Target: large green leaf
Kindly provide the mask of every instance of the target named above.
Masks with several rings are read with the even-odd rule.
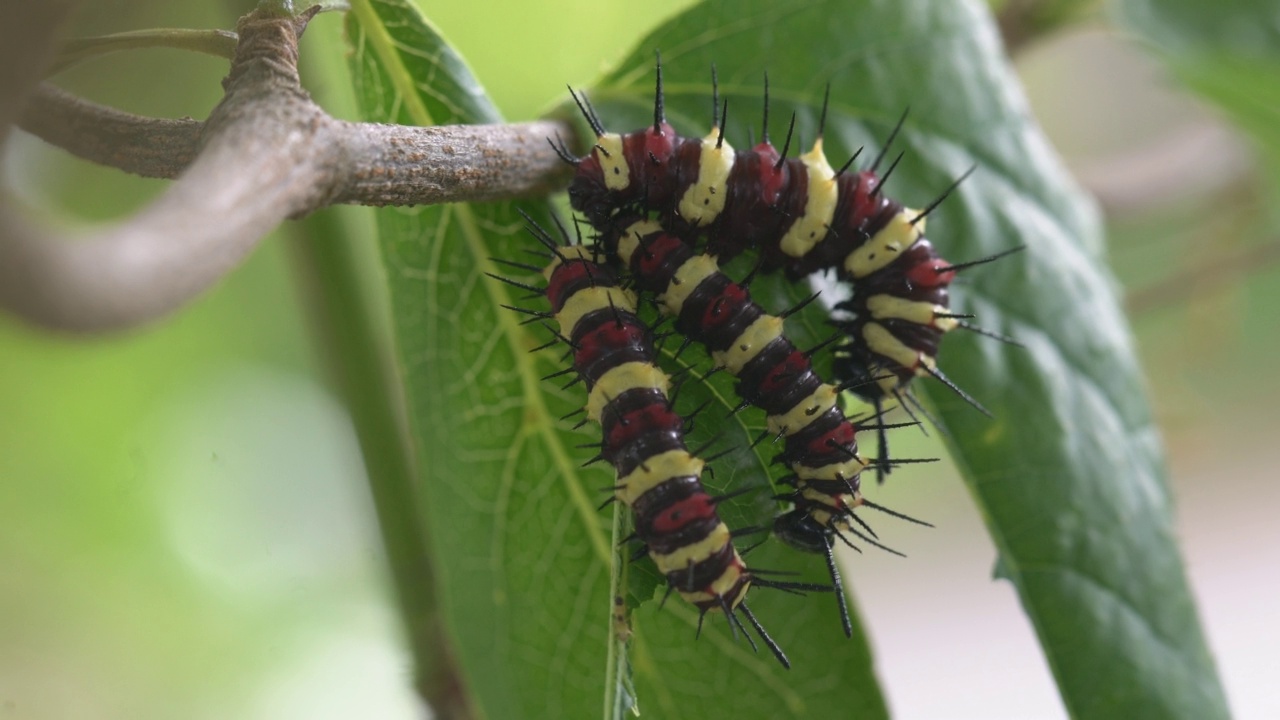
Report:
[[[559,420],[584,402],[580,387],[563,390],[538,378],[561,368],[555,353],[527,354],[546,334],[498,305],[520,303],[519,292],[484,277],[481,272],[509,273],[489,256],[529,260],[524,251],[537,248],[507,204],[384,210],[379,219],[402,372],[422,478],[418,504],[436,551],[442,611],[472,693],[490,717],[581,717],[628,705],[627,657],[619,658],[617,680],[605,681],[610,642],[609,566],[615,561],[606,513],[595,510],[613,479],[607,470],[578,467],[591,453],[574,446],[593,441],[594,428],[573,431],[574,421]],[[641,704],[663,715],[767,712],[784,718],[851,707],[867,717],[885,716],[864,640],[829,643],[838,618],[831,598],[763,597],[752,604],[798,665],[827,670],[788,676],[767,654],[754,655],[721,624],[704,629],[702,642],[694,643],[697,613],[675,600],[659,613],[653,574],[640,565],[627,588],[629,605],[645,604],[632,618],[634,674]],[[409,123],[497,121],[474,80],[429,25],[403,4],[355,3],[349,24],[355,72],[368,119]],[[716,404],[692,439],[695,444],[723,432],[725,446],[746,448],[748,438],[762,427],[762,418],[737,418],[728,430],[721,420],[733,403],[722,386],[690,382],[682,395],[689,408],[711,398]],[[712,488],[739,487],[742,478],[767,487],[769,448],[735,453],[719,461]],[[769,523],[774,507],[767,494],[735,502],[724,514],[734,526]],[[785,550],[769,546],[751,557],[754,564],[771,567],[795,563]],[[690,350],[671,367],[706,366],[705,357]],[[734,692],[707,694],[706,681],[720,677]]]
[[[796,2],[780,5],[760,1],[706,3],[664,24],[590,92],[608,126],[627,130],[649,121],[653,49],[663,50],[669,120],[688,135],[705,131],[710,112],[709,66],[716,62],[730,110],[729,139],[742,147],[758,113],[762,71],[770,71],[775,140],[794,109],[801,138],[813,139],[824,85],[833,85],[826,149],[837,164],[859,145],[878,146],[904,107],[913,108],[897,147],[907,152],[889,187],[909,204],[923,205],[973,162],[979,169],[930,219],[930,238],[956,262],[1026,243],[1027,253],[971,273],[973,283],[957,289],[958,306],[978,313],[982,326],[1017,336],[1028,349],[1008,348],[971,335],[947,340],[942,367],[996,413],[990,421],[945,393],[931,393],[1001,553],[1000,571],[1016,585],[1073,714],[1086,717],[1221,717],[1226,712],[1190,600],[1173,536],[1160,455],[1122,315],[1101,260],[1101,237],[1092,211],[1069,181],[1032,123],[984,10],[972,4],[913,2]],[[752,596],[752,607],[791,656],[795,669],[788,674],[714,622],[693,642],[696,613],[675,599],[659,611],[650,565],[635,563],[625,586],[635,640],[609,677],[611,544],[608,515],[593,509],[612,479],[606,470],[579,467],[596,432],[558,419],[584,400],[579,386],[561,390],[537,377],[562,368],[553,353],[527,354],[545,335],[496,305],[518,301],[509,288],[484,278],[482,271],[502,272],[490,256],[524,259],[532,243],[506,204],[384,210],[379,225],[421,482],[417,505],[438,555],[441,608],[472,694],[490,717],[585,717],[626,707],[628,657],[641,710],[660,717],[886,716],[863,635],[841,638],[831,597]],[[422,124],[497,120],[474,80],[435,32],[401,2],[354,2],[349,27],[360,90],[369,119]],[[768,485],[770,448],[746,446],[763,419],[748,411],[726,420],[730,381],[686,382],[681,404],[714,400],[699,420],[695,441],[716,436],[735,451],[715,464],[714,490]],[[750,556],[751,564],[822,577],[821,562],[768,542]],[[766,524],[776,508],[763,492],[724,507],[731,526]],[[808,289],[772,278],[752,286],[759,300],[776,311],[805,295]],[[788,326],[801,346],[823,337],[823,315],[813,306]],[[704,371],[710,363],[693,349],[674,359],[666,347],[668,369]]]

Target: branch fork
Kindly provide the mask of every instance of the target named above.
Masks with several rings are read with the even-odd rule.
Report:
[[[46,84],[35,87],[18,123],[22,128],[85,159],[145,176],[176,179],[166,192],[132,217],[69,238],[43,227],[0,198],[0,306],[34,324],[65,331],[98,332],[125,329],[153,321],[188,303],[236,266],[284,219],[301,217],[331,204],[404,205],[507,199],[550,192],[563,182],[566,169],[545,138],[573,133],[567,124],[547,121],[510,125],[415,127],[340,121],[325,113],[300,86],[297,67],[299,37],[318,7],[289,18],[257,9],[238,22],[239,44],[224,86],[226,95],[205,122],[139,117],[90,103]],[[20,33],[22,23],[12,23],[2,35]]]

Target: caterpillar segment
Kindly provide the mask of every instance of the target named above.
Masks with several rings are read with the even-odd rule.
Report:
[[[1017,341],[966,322],[971,316],[951,312],[949,287],[959,271],[998,259],[1023,248],[1017,248],[965,264],[953,265],[942,259],[929,241],[919,237],[907,250],[895,254],[891,261],[855,281],[851,298],[834,306],[845,318],[834,323],[847,340],[835,348],[835,372],[840,378],[862,384],[857,393],[872,404],[878,414],[885,411],[891,402],[913,415],[927,412],[912,392],[910,383],[914,378],[928,376],[937,380],[975,409],[990,417],[990,412],[954,382],[939,368],[937,358],[943,336],[959,327],[1019,347]],[[878,437],[879,453],[888,455],[888,440],[881,432]]]
[[[531,230],[552,255],[543,272],[550,313],[544,313],[559,327],[552,332],[571,349],[572,369],[587,388],[586,417],[602,426],[600,458],[612,464],[618,476],[613,495],[634,513],[635,536],[668,582],[668,596],[674,591],[699,609],[700,619],[710,612],[723,612],[735,634],[749,623],[784,668],[789,666],[788,658],[750,611],[745,598],[752,587],[769,587],[788,591],[831,590],[827,586],[771,580],[749,569],[734,546],[732,533],[718,515],[717,505],[728,496],[711,496],[700,481],[706,463],[686,447],[686,421],[672,406],[670,378],[656,366],[652,331],[636,314],[636,295],[619,284],[618,277],[590,247],[558,243],[547,231],[529,220]],[[530,287],[519,281],[492,276],[518,287]],[[754,649],[755,640],[744,632]]]
[[[674,318],[675,330],[706,348],[719,368],[737,376],[736,390],[743,403],[765,410],[768,433],[784,441],[784,448],[778,459],[789,467],[794,492],[780,497],[794,504],[796,509],[777,518],[773,529],[785,542],[807,551],[823,552],[838,595],[842,624],[847,636],[853,632],[832,551],[836,538],[854,548],[849,536],[888,550],[856,513],[857,507],[874,506],[861,497],[860,474],[873,463],[859,455],[856,437],[859,427],[846,417],[838,402],[841,388],[824,382],[814,370],[808,354],[798,349],[785,335],[783,318],[769,314],[750,298],[749,290],[721,272],[714,256],[697,253],[691,245],[650,220],[637,220],[615,234],[605,233],[605,244],[617,257],[637,289],[654,295],[662,312]]]

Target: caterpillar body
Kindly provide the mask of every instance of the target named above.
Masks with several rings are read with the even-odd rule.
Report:
[[[866,500],[859,489],[861,472],[873,463],[859,454],[856,433],[863,429],[890,429],[889,425],[851,422],[837,402],[842,388],[824,382],[811,365],[810,352],[800,351],[784,333],[784,316],[772,315],[751,299],[749,290],[723,274],[713,256],[697,253],[691,244],[666,231],[654,220],[639,220],[603,237],[606,249],[617,258],[639,290],[655,295],[660,311],[674,318],[675,329],[691,341],[704,345],[719,369],[727,370],[738,379],[736,391],[744,407],[751,404],[767,412],[766,434],[784,439],[784,448],[777,459],[792,472],[783,482],[792,486],[795,492],[778,497],[795,505],[795,509],[775,519],[774,533],[796,548],[824,554],[835,590],[846,636],[852,631],[832,544],[837,539],[856,549],[848,535],[894,553],[875,539],[875,533],[854,511],[860,507],[870,507],[901,518],[921,522]]]
[[[673,591],[699,609],[701,623],[707,612],[723,612],[735,633],[741,629],[755,648],[739,616],[744,617],[782,665],[789,668],[788,658],[751,611],[745,600],[751,587],[777,588],[791,592],[832,590],[828,586],[768,579],[748,568],[732,542],[734,535],[720,518],[716,506],[728,496],[711,496],[700,481],[706,463],[686,447],[686,420],[672,407],[670,377],[657,366],[652,331],[638,315],[636,294],[620,285],[614,270],[604,263],[596,248],[557,243],[547,231],[529,220],[531,231],[550,252],[549,262],[541,271],[546,283],[543,289],[514,279],[491,275],[496,279],[546,296],[551,311],[510,308],[558,324],[552,344],[563,342],[571,348],[572,370],[588,389],[585,417],[601,426],[600,458],[613,465],[617,477],[612,499],[623,503],[633,514],[635,536],[668,583],[668,597]],[[506,261],[509,265],[537,271],[533,266]]]
[[[577,158],[562,143],[555,148],[576,170],[569,189],[570,204],[595,228],[605,231],[631,215],[651,216],[664,229],[690,242],[705,238],[707,254],[724,263],[746,250],[756,251],[762,271],[783,271],[794,280],[826,269],[854,287],[853,297],[835,307],[848,317],[839,324],[846,337],[837,349],[836,379],[882,411],[894,400],[912,414],[925,411],[908,387],[914,377],[932,376],[983,413],[990,414],[943,373],[936,363],[942,335],[959,327],[1006,341],[1013,341],[965,322],[973,316],[951,312],[949,286],[958,271],[994,260],[1020,248],[955,266],[943,260],[924,235],[927,217],[972,171],[972,167],[922,210],[912,210],[882,191],[901,157],[900,153],[882,176],[877,172],[906,117],[898,122],[880,153],[866,169],[850,171],[859,151],[837,170],[824,157],[822,133],[828,109],[825,97],[817,137],[811,149],[798,157],[787,157],[795,122],[780,153],[768,139],[768,86],[766,77],[764,139],[747,151],[735,151],[725,140],[722,120],[728,108],[719,102],[713,70],[712,131],[700,138],[681,137],[664,119],[661,65],[658,66],[653,125],[625,134],[607,132],[584,95],[573,96],[597,137],[589,154]],[[888,457],[887,436],[878,430],[881,459]],[[893,467],[884,464],[876,470],[881,477]]]

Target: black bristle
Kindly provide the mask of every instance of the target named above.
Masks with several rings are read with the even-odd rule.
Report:
[[[894,142],[908,115],[910,107],[903,110],[903,112],[887,139],[880,152],[872,163],[868,170],[873,173],[876,171]]]
[[[597,137],[602,137],[605,133],[603,126],[591,107],[586,97],[585,92],[580,95],[570,86],[567,86],[570,93],[575,102]]]
[[[662,131],[662,125],[665,121],[663,80],[661,58],[660,51],[655,50],[656,64],[656,87],[654,107],[654,132],[660,134]]]
[[[961,175],[946,189],[941,193],[914,217],[909,223],[913,225],[924,218],[935,209],[953,192],[958,188],[960,184],[972,174],[976,169],[977,165],[972,165]]]

